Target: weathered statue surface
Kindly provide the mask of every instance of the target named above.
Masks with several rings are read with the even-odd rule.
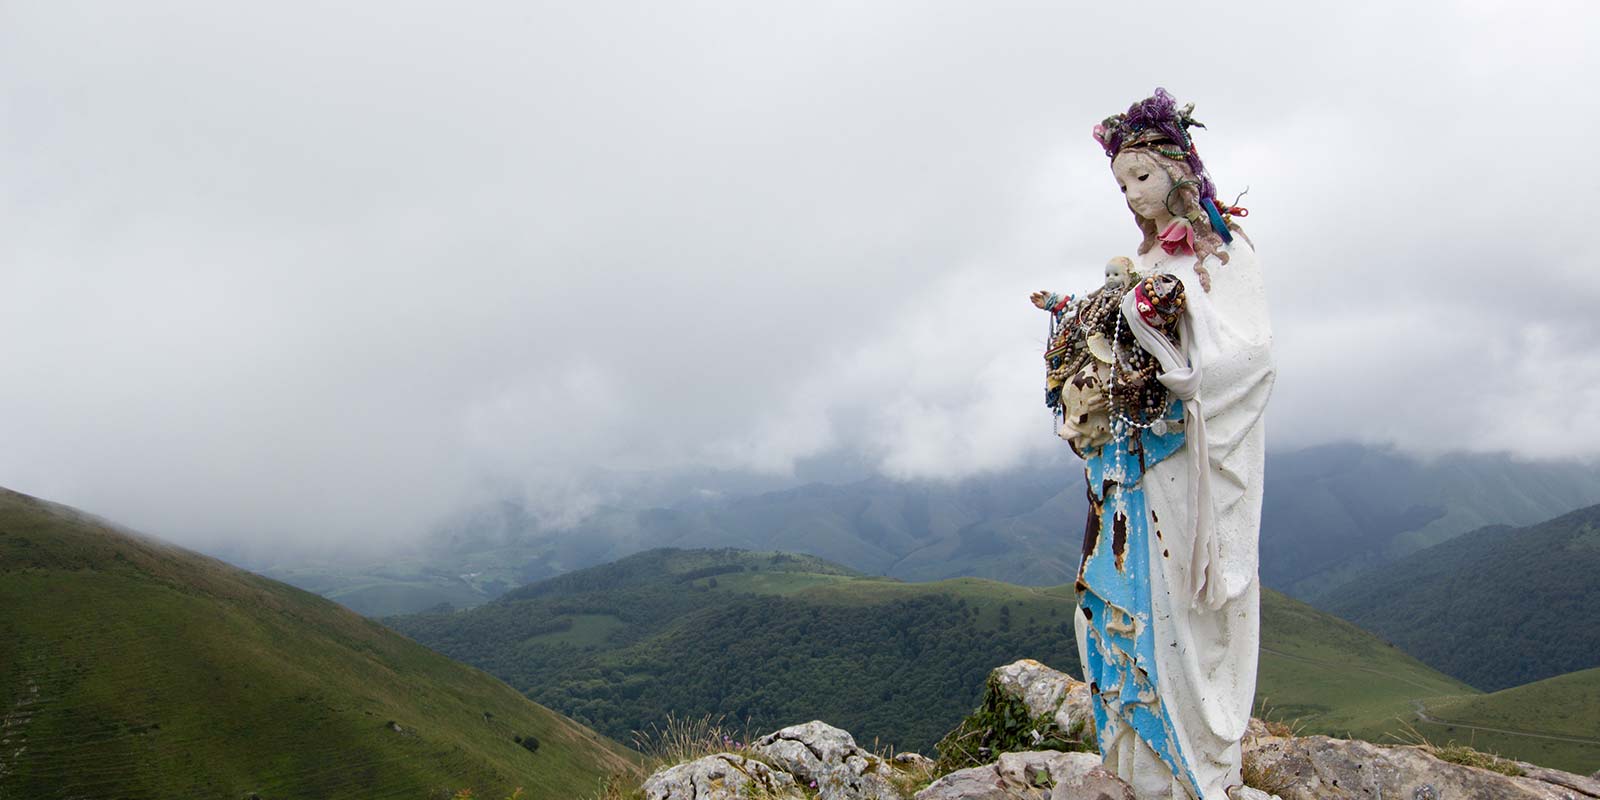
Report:
[[[1033,303],[1052,312],[1052,336],[1047,355],[1047,400],[1060,419],[1059,432],[1084,459],[1090,508],[1078,577],[1077,639],[1086,680],[1092,685],[1100,748],[1107,767],[1134,786],[1140,800],[1224,800],[1240,780],[1240,742],[1250,715],[1258,660],[1260,587],[1257,566],[1264,451],[1263,415],[1275,376],[1264,288],[1252,245],[1234,220],[1247,212],[1219,199],[1188,132],[1199,124],[1161,88],[1094,129],[1141,234],[1137,260],[1115,257],[1107,265],[1105,286],[1081,297],[1035,292]]]

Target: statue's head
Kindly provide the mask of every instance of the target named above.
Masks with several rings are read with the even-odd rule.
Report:
[[[1199,157],[1188,128],[1205,126],[1192,118],[1193,103],[1179,109],[1173,97],[1160,87],[1151,97],[1133,104],[1126,113],[1110,117],[1094,127],[1094,136],[1111,159],[1112,172],[1144,237],[1137,252],[1144,255],[1160,241],[1183,242],[1201,260],[1214,253],[1223,264],[1229,259],[1223,248],[1232,240],[1233,232],[1242,232],[1232,218],[1248,212],[1217,201],[1216,190]]]

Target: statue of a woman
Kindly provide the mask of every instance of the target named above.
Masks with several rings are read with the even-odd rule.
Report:
[[[1140,800],[1225,800],[1242,779],[1240,745],[1252,708],[1258,655],[1259,591],[1257,557],[1264,456],[1262,417],[1275,376],[1264,290],[1253,247],[1233,219],[1247,212],[1219,200],[1189,135],[1192,106],[1178,108],[1170,95],[1160,90],[1095,128],[1095,135],[1111,158],[1111,170],[1143,235],[1133,269],[1108,264],[1106,286],[1081,299],[1036,292],[1034,303],[1053,312],[1046,399],[1062,418],[1061,433],[1085,459],[1090,509],[1079,572],[1078,647],[1094,700],[1098,740],[1106,767],[1133,785]]]

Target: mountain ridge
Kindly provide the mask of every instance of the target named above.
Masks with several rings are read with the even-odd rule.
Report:
[[[1086,505],[1079,463],[1064,459],[1047,467],[1031,466],[954,481],[900,482],[877,476],[841,483],[815,483],[739,496],[694,495],[668,507],[606,506],[570,530],[541,529],[523,509],[507,502],[474,517],[427,559],[368,565],[277,565],[267,573],[377,616],[418,611],[443,601],[459,607],[482,603],[517,585],[662,546],[804,551],[867,573],[923,582],[969,575],[1040,587],[1067,582],[1074,576]],[[1260,549],[1263,583],[1302,599],[1313,599],[1411,551],[1489,524],[1527,525],[1600,500],[1600,468],[1561,461],[1521,462],[1494,455],[1458,454],[1425,460],[1378,447],[1344,444],[1268,454]]]

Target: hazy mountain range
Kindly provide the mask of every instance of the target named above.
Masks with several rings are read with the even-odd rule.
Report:
[[[543,529],[514,502],[480,509],[440,535],[426,551],[374,564],[284,562],[261,566],[262,572],[323,594],[368,614],[413,612],[445,601],[459,607],[480,603],[521,584],[657,547],[729,547],[809,553],[866,573],[916,581],[972,576],[1041,587],[1070,581],[1077,562],[1086,503],[1079,462],[1014,470],[955,482],[901,482],[875,477],[735,495],[702,488],[667,506],[601,508],[572,529]],[[1313,602],[1367,569],[1488,524],[1528,525],[1600,501],[1600,467],[1573,462],[1519,462],[1492,455],[1460,454],[1426,460],[1361,445],[1336,445],[1268,455],[1260,570],[1266,585]]]

